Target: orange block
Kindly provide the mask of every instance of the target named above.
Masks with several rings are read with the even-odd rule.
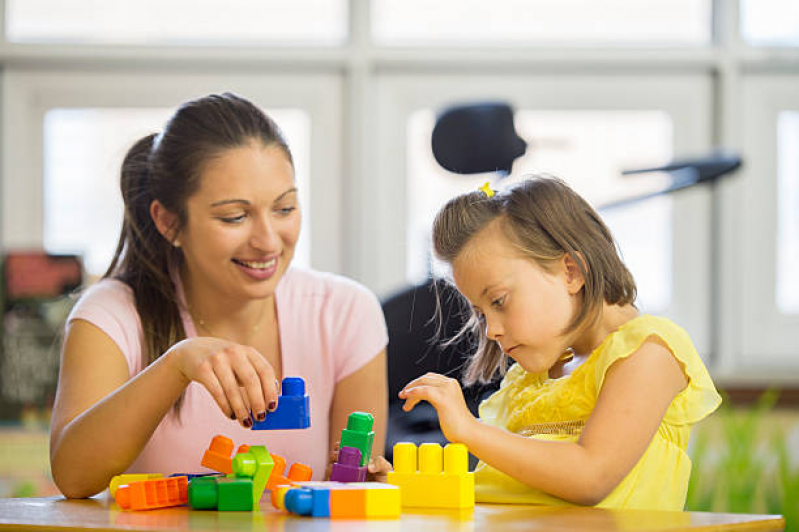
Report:
[[[188,477],[181,476],[133,482],[127,485],[119,487],[116,491],[115,500],[122,509],[143,510],[176,506],[188,503]]]
[[[361,488],[352,488],[339,487],[330,490],[330,518],[362,518],[366,517],[366,490]]]
[[[281,485],[290,485],[296,482],[311,480],[312,475],[312,468],[304,464],[296,463],[291,466],[288,477],[283,476],[286,466],[286,462],[284,458],[279,455],[271,454],[274,465],[271,473],[266,485],[266,489],[270,491]]]
[[[231,439],[221,435],[218,435],[213,438],[209,447],[204,454],[200,465],[225,474],[232,474],[232,461],[231,454],[233,450],[233,443]]]

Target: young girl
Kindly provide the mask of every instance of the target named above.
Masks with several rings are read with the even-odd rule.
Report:
[[[407,411],[424,399],[436,408],[444,435],[451,441],[462,442],[481,460],[475,472],[477,501],[492,502],[595,505],[604,507],[683,510],[691,466],[686,450],[692,425],[718,408],[720,397],[685,331],[665,318],[639,314],[634,304],[637,286],[619,257],[611,234],[596,212],[562,181],[547,177],[533,177],[495,196],[491,190],[468,193],[451,200],[438,214],[433,229],[434,252],[451,266],[455,285],[472,306],[473,315],[467,326],[480,340],[466,373],[466,383],[489,380],[498,372],[506,374],[499,390],[481,405],[479,421],[466,408],[458,381],[432,373],[410,382],[400,393]],[[515,362],[506,373],[509,357]]]
[[[216,434],[225,434],[237,444],[264,444],[291,463],[300,461],[313,467],[315,479],[323,476],[328,450],[340,436],[351,411],[369,411],[375,416],[375,449],[383,449],[387,404],[385,350],[388,335],[377,297],[357,283],[335,275],[290,267],[302,220],[291,152],[276,124],[250,101],[228,93],[185,102],[173,115],[162,132],[141,138],[128,152],[120,172],[125,216],[117,251],[106,276],[83,294],[68,318],[51,429],[51,466],[55,482],[67,497],[86,497],[104,489],[113,475],[128,472],[189,473],[199,471],[202,454]],[[311,426],[308,430],[252,432],[253,418],[261,420],[276,408],[282,376],[303,376],[310,399]]]

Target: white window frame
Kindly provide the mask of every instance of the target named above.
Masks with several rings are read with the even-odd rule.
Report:
[[[44,167],[43,123],[46,113],[52,108],[153,107],[176,108],[180,103],[209,93],[229,91],[240,93],[263,108],[298,107],[308,112],[311,124],[309,181],[310,205],[303,208],[321,221],[310,226],[311,265],[320,270],[342,272],[341,236],[342,212],[341,136],[330,132],[341,131],[341,78],[332,74],[273,75],[269,74],[223,74],[66,71],[49,69],[9,68],[3,74],[2,109],[3,132],[15,132],[2,135],[2,240],[4,247],[41,249],[43,243]],[[118,180],[118,175],[109,175],[107,179]]]

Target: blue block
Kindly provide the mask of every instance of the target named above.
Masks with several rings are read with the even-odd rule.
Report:
[[[315,487],[311,488],[312,494],[312,504],[311,517],[330,517],[330,490],[327,488]]]
[[[310,419],[309,398],[305,391],[305,383],[302,378],[294,377],[283,378],[281,389],[283,394],[279,396],[277,409],[273,412],[267,414],[264,421],[255,421],[252,430],[304,429],[310,427]]]
[[[286,492],[284,500],[284,505],[287,511],[298,515],[307,516],[311,515],[313,504],[313,496],[311,490],[303,488],[292,488]]]

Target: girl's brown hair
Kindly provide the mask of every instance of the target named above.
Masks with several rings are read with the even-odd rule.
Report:
[[[467,193],[450,200],[438,213],[434,223],[432,240],[436,256],[451,265],[472,237],[497,218],[504,232],[512,244],[524,255],[546,270],[566,253],[577,264],[584,280],[582,307],[564,332],[568,333],[592,324],[600,317],[603,303],[623,305],[634,303],[637,291],[634,279],[620,257],[612,234],[594,209],[562,180],[550,176],[538,175],[529,178],[500,193],[490,197],[481,191]],[[484,383],[490,381],[498,371],[503,375],[507,368],[507,358],[498,344],[487,337],[485,319],[474,312],[452,342],[467,334],[475,335],[479,344],[465,372],[464,382],[468,385],[478,381]]]
[[[276,124],[254,104],[234,94],[226,93],[211,95],[188,102],[180,106],[160,134],[151,134],[137,141],[128,152],[122,164],[120,186],[124,203],[124,218],[119,240],[112,262],[103,277],[120,280],[131,288],[143,330],[143,363],[150,365],[175,343],[186,337],[180,316],[175,288],[171,276],[176,271],[182,259],[182,252],[159,233],[150,215],[150,205],[156,199],[169,211],[177,215],[177,226],[173,230],[180,230],[187,222],[187,200],[199,189],[201,173],[205,164],[225,151],[257,142],[264,147],[277,146],[292,161],[288,146]]]

